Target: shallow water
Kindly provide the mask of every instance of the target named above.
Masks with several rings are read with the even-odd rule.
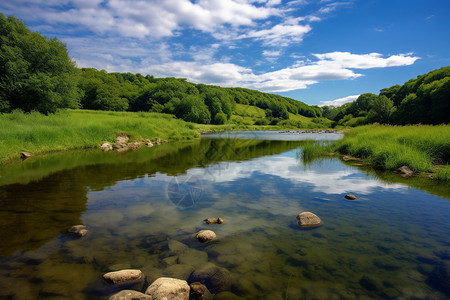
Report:
[[[0,298],[13,299],[57,298],[88,299],[106,298],[118,290],[101,279],[105,272],[127,268],[139,268],[147,275],[147,284],[161,276],[175,277],[187,280],[192,272],[213,264],[226,274],[222,288],[217,289],[217,298],[230,299],[230,292],[244,299],[361,299],[376,298],[421,299],[448,299],[434,274],[450,254],[450,205],[447,187],[433,187],[441,197],[408,186],[401,181],[383,180],[383,176],[367,168],[343,164],[338,158],[319,159],[304,165],[300,158],[303,141],[294,141],[277,133],[264,133],[249,140],[230,135],[206,138],[189,143],[171,143],[152,148],[145,148],[120,156],[99,151],[78,151],[29,160],[22,164],[2,169],[0,192]],[[323,226],[309,229],[300,229],[294,219],[300,211],[312,211],[322,219]],[[215,230],[218,240],[205,244],[198,243],[193,236],[201,229]],[[76,224],[85,224],[89,231],[85,237],[77,238],[67,234],[67,229]],[[201,221],[208,217],[222,217],[226,222],[220,225],[206,225]],[[344,199],[346,192],[358,196],[356,202]],[[315,134],[313,139],[328,140],[330,136]]]

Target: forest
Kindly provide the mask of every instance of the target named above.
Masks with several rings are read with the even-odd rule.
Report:
[[[317,126],[350,127],[374,123],[389,124],[444,124],[450,122],[450,67],[445,67],[410,80],[403,85],[396,85],[381,90],[379,95],[368,93],[362,94],[354,102],[345,104],[339,107],[327,106],[321,107],[308,105],[300,101],[281,96],[238,87],[230,88],[193,83],[181,78],[155,78],[154,76],[128,73],[110,73],[106,71],[89,68],[77,68],[75,62],[71,60],[65,45],[56,38],[49,39],[36,32],[31,32],[24,23],[12,16],[6,17],[0,13],[0,113],[8,113],[18,109],[24,112],[36,111],[45,114],[51,114],[60,109],[68,108],[110,111],[151,112],[170,114],[189,122],[204,124],[224,124],[228,123],[238,104],[253,106],[264,110],[264,117],[253,121],[255,125],[273,125],[284,124],[293,116],[300,116],[312,118]],[[324,122],[322,116],[334,122]],[[295,123],[290,124],[301,126],[301,122]]]
[[[335,122],[334,125],[351,126],[355,126],[373,123],[389,124],[396,125],[421,124],[448,124],[450,121],[450,65],[419,76],[415,79],[411,79],[402,85],[396,85],[382,89],[378,95],[367,93],[360,95],[354,102],[345,104],[339,107],[327,106],[322,107],[323,116]]]
[[[104,70],[98,70],[90,68],[78,68],[70,58],[65,45],[56,38],[48,39],[36,32],[31,32],[23,22],[11,16],[6,18],[0,13],[0,113],[7,113],[17,109],[27,112],[35,111],[45,114],[53,113],[62,108],[73,108],[112,111],[153,112],[171,114],[186,121],[203,124],[226,124],[235,110],[236,103],[255,106],[264,110],[266,118],[255,125],[277,124],[281,121],[289,119],[289,113],[313,118],[321,117],[321,109],[316,106],[309,106],[302,102],[277,95],[241,88],[230,88],[192,83],[180,78],[156,78],[150,75],[126,73],[109,73]]]

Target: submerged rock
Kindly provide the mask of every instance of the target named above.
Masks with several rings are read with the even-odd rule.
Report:
[[[224,220],[223,219],[219,217],[220,218],[208,218],[203,221],[207,224],[220,224],[224,223]]]
[[[448,260],[442,260],[434,269],[427,280],[427,283],[433,287],[441,291],[447,295],[449,298],[450,296],[450,261]]]
[[[207,288],[207,287],[199,282],[195,282],[190,284],[190,295],[189,299],[192,300],[208,300],[212,299],[212,295]]]
[[[309,212],[302,212],[297,216],[298,224],[299,226],[304,227],[314,227],[322,225],[322,221],[321,220],[318,216],[313,213]]]
[[[140,281],[144,279],[144,275],[143,275],[142,271],[135,269],[127,269],[123,270],[112,272],[107,273],[103,275],[103,278],[113,283],[114,284],[122,284],[131,282]]]
[[[219,267],[213,264],[209,263],[200,268],[194,271],[190,276],[188,282],[199,282],[206,285],[206,286],[210,292],[215,294],[222,291],[226,291],[230,289],[232,284],[232,278],[230,273],[227,269]]]
[[[351,194],[346,194],[344,197],[345,199],[350,200],[356,200],[357,198],[357,197]]]
[[[403,166],[399,168],[394,172],[405,178],[408,178],[414,175],[414,172],[407,166]]]
[[[74,234],[80,237],[82,237],[86,235],[88,231],[85,225],[74,225],[67,231]]]
[[[134,290],[123,290],[113,295],[108,299],[110,300],[150,300],[154,299],[150,296]]]
[[[100,147],[101,150],[105,152],[106,151],[112,150],[113,148],[113,146],[108,142],[104,142],[106,143],[103,143]]]
[[[202,230],[198,232],[195,237],[196,237],[197,240],[203,243],[212,241],[216,239],[216,235],[213,231],[209,230]]]
[[[153,300],[188,300],[189,298],[190,288],[186,281],[178,279],[164,277],[160,277],[151,284],[147,289],[145,293],[151,296]]]

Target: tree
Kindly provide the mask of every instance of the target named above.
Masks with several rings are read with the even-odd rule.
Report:
[[[7,112],[13,109],[20,109],[27,112],[35,110],[46,114],[55,112],[59,108],[75,108],[79,106],[80,94],[76,84],[78,71],[70,57],[64,44],[56,38],[47,39],[38,33],[29,31],[24,23],[11,16],[6,18],[0,12],[0,112]]]
[[[378,122],[384,124],[389,123],[391,119],[392,114],[395,112],[395,108],[393,104],[393,101],[387,98],[386,96],[382,95],[383,96],[378,96],[371,104],[371,108],[367,117],[370,122]]]

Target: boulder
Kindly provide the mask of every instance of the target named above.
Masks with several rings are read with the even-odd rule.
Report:
[[[206,285],[206,286],[210,292],[215,294],[222,291],[226,291],[230,289],[232,284],[232,278],[230,273],[227,269],[219,267],[213,264],[209,263],[200,268],[194,271],[190,276],[188,282],[199,282]]]
[[[192,300],[208,300],[212,299],[212,296],[207,287],[199,282],[195,282],[190,284],[190,295],[189,299]]]
[[[224,223],[224,220],[223,219],[219,217],[220,218],[208,218],[203,221],[207,224],[220,224]]]
[[[309,212],[302,212],[297,216],[298,224],[299,226],[304,227],[314,227],[322,225],[322,221],[321,220],[318,216],[313,213]]]
[[[216,239],[216,235],[213,231],[209,230],[202,230],[198,232],[195,237],[196,237],[197,240],[203,243],[208,242],[210,242]]]
[[[108,142],[106,142],[104,143],[100,146],[100,149],[103,151],[108,151],[113,149],[113,146]]]
[[[357,197],[351,194],[346,194],[344,197],[345,199],[350,200],[356,200],[357,198]]]
[[[160,277],[151,284],[147,289],[145,293],[151,296],[153,300],[188,300],[189,298],[190,288],[186,281],[178,279],[164,277]]]
[[[34,156],[34,154],[27,152],[21,152],[21,158],[24,160],[33,156]]]
[[[120,271],[110,272],[103,275],[103,278],[110,282],[114,284],[121,284],[139,281],[143,280],[144,278],[142,271],[135,269],[125,269]]]
[[[129,138],[127,135],[122,134],[118,136],[117,136],[115,140],[115,143],[118,144],[126,144],[128,142]]]
[[[136,150],[142,147],[145,144],[142,142],[134,142],[127,144],[128,147],[133,150]]]
[[[405,178],[408,178],[414,175],[414,172],[407,166],[403,166],[399,168],[394,172]]]
[[[134,290],[123,290],[113,295],[108,299],[110,300],[152,300],[152,297],[150,296]]]
[[[155,143],[156,145],[160,145],[161,143],[161,139],[158,137],[155,138]]]
[[[88,231],[85,225],[74,225],[67,231],[74,234],[80,237],[82,237],[86,235]]]

